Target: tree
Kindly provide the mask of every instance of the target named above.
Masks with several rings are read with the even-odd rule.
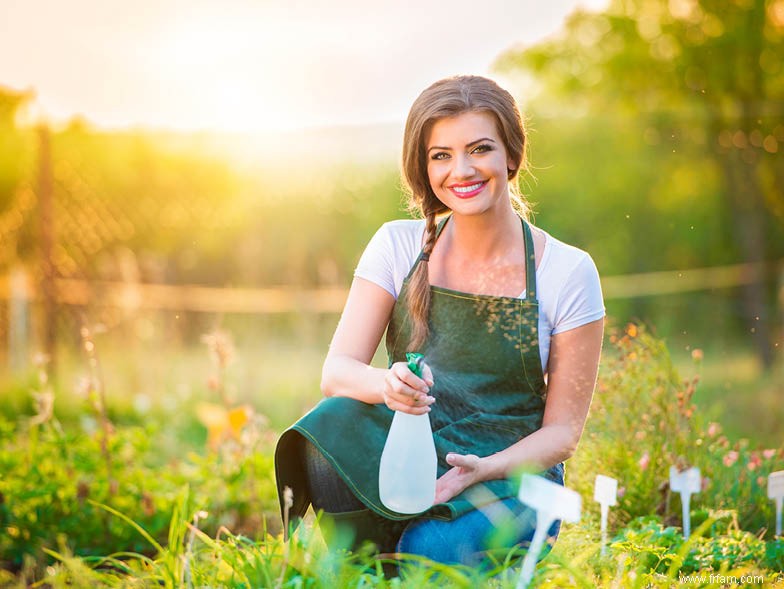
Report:
[[[784,0],[614,0],[604,13],[577,12],[570,17],[561,36],[528,49],[511,49],[498,60],[499,69],[532,71],[550,97],[568,97],[571,107],[591,113],[619,112],[647,118],[660,134],[677,136],[689,150],[703,153],[712,163],[721,179],[723,202],[734,220],[734,235],[726,236],[736,242],[737,259],[749,262],[772,262],[784,254],[781,237],[784,230],[784,23]],[[772,263],[742,288],[745,320],[763,365],[768,369],[773,363],[772,331],[777,275]]]

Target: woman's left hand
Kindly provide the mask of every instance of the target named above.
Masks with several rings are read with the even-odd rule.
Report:
[[[453,467],[437,480],[436,487],[435,503],[442,503],[448,501],[470,486],[482,480],[481,475],[481,459],[475,455],[462,455],[451,453],[446,455],[446,460],[449,465]]]

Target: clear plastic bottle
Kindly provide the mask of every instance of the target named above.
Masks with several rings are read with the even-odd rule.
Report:
[[[416,415],[396,411],[387,438],[381,457],[379,475],[379,493],[382,503],[391,510],[404,514],[420,513],[431,507],[434,503],[437,473],[437,459],[430,421],[428,414]],[[420,378],[424,360],[422,354],[407,353],[408,367]]]

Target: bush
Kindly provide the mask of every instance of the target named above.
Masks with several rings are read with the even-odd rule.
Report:
[[[95,504],[105,504],[138,523],[160,542],[166,539],[173,507],[180,496],[190,497],[183,509],[186,514],[205,509],[210,513],[205,529],[214,533],[221,525],[250,534],[260,534],[265,526],[264,518],[272,522],[271,530],[276,532],[277,508],[272,462],[268,437],[247,435],[242,439],[201,455],[190,453],[185,458],[161,465],[156,445],[159,431],[152,427],[119,427],[108,437],[107,453],[103,451],[101,435],[62,431],[52,422],[35,427],[1,420],[0,428],[0,526],[6,533],[0,535],[0,567],[18,569],[28,554],[40,562],[48,561],[41,549],[58,549],[58,538],[64,538],[70,550],[77,555],[102,555],[119,551],[148,552],[151,545],[132,528]]]
[[[681,470],[693,466],[699,467],[703,476],[702,491],[692,497],[692,509],[737,509],[740,528],[756,531],[772,525],[775,509],[766,494],[767,475],[782,465],[783,449],[753,450],[745,439],[733,444],[722,434],[719,424],[703,422],[692,401],[699,382],[698,375],[686,381],[677,374],[664,342],[653,337],[641,326],[629,324],[624,331],[610,334],[585,434],[576,455],[569,463],[567,484],[580,492],[583,497],[592,497],[596,473],[611,476],[619,480],[618,506],[611,511],[614,525],[621,526],[636,518],[656,514],[668,525],[681,524],[680,497],[669,492],[669,468],[674,465]],[[587,508],[596,512],[599,505],[590,502]]]

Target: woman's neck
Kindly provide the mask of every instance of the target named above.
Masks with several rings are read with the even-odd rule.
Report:
[[[510,252],[522,251],[521,247],[523,239],[520,218],[511,205],[497,211],[489,211],[480,215],[463,215],[453,214],[451,219],[445,228],[445,245],[450,255],[463,260],[468,260],[476,262],[488,262],[499,261],[508,256]]]

